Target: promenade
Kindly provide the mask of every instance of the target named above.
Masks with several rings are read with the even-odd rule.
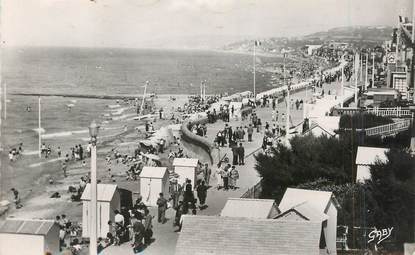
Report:
[[[243,141],[243,145],[245,148],[245,165],[236,167],[239,172],[240,178],[237,183],[238,189],[226,191],[216,189],[216,181],[215,173],[217,160],[212,166],[211,187],[208,189],[207,202],[208,207],[204,210],[198,210],[197,214],[202,215],[219,215],[228,198],[239,198],[250,188],[260,181],[260,177],[255,169],[255,165],[256,161],[254,155],[261,151],[262,140],[264,135],[264,126],[260,132],[254,132],[252,142]],[[179,233],[172,227],[175,211],[170,208],[166,214],[168,221],[164,224],[157,223],[157,221],[153,221],[155,242],[146,248],[141,254],[174,254],[176,244]],[[332,106],[340,104],[341,97],[336,95],[340,95],[341,85],[338,81],[330,84],[324,84],[322,88],[317,88],[315,94],[321,93],[323,89],[325,92],[325,96],[314,103],[312,108],[309,105],[309,114],[316,115],[324,115]],[[212,142],[215,138],[218,131],[223,130],[226,124],[233,127],[246,127],[249,123],[249,117],[246,121],[238,120],[231,120],[226,123],[220,120],[212,124],[207,124],[207,133],[205,138]],[[262,121],[263,127],[267,121],[272,126],[271,118],[272,106],[268,107],[259,107],[255,109],[255,112]],[[133,254],[131,247],[126,244],[119,246],[110,246],[105,249],[105,254]],[[301,90],[291,94],[292,101],[301,100],[311,102],[313,95],[310,87],[307,91]],[[291,109],[291,118],[293,127],[299,124],[303,121],[303,108],[296,110],[295,107]],[[222,158],[225,154],[232,160],[232,153],[230,147],[220,147],[220,151],[213,151],[213,154],[219,154]],[[282,113],[286,111],[285,100],[277,106],[277,110]],[[157,208],[151,206],[150,211],[152,215],[157,216]],[[353,90],[345,89],[347,97],[351,95]],[[329,90],[331,95],[327,95]],[[200,159],[204,159],[203,155]]]

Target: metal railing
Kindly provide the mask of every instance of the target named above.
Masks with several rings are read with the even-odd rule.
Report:
[[[374,114],[378,116],[398,117],[411,117],[412,115],[411,110],[408,108],[401,109],[403,108],[401,107],[388,108],[384,108],[374,107],[376,108],[370,108],[365,110],[367,111],[365,112]]]
[[[398,133],[409,129],[411,122],[410,118],[405,120],[393,123],[365,129],[365,134],[368,136],[373,136],[377,135],[384,136],[396,134]]]
[[[241,197],[242,198],[259,198],[262,191],[262,188],[261,181],[260,181],[252,187],[247,190]]]
[[[412,113],[413,114],[409,108],[396,107],[390,108],[384,108],[377,107],[373,108],[369,108],[365,109],[357,108],[337,108],[333,109],[335,110],[342,115],[343,114],[354,115],[352,114],[363,112],[376,115],[378,116],[391,117],[412,117]]]

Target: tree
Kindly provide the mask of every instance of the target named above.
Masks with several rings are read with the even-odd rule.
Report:
[[[395,233],[395,240],[399,243],[414,241],[415,193],[415,160],[409,152],[399,149],[391,149],[387,154],[388,162],[378,162],[370,168],[372,178],[364,184],[368,192],[368,209],[373,215],[370,223],[379,228],[390,227],[394,227]]]
[[[372,114],[365,113],[359,112],[361,113],[356,113],[352,115],[345,114],[340,117],[339,128],[342,129],[349,128],[362,129],[374,127],[387,124],[393,123],[392,119],[388,117],[379,116]]]
[[[342,184],[351,180],[352,158],[354,156],[351,151],[347,150],[343,141],[335,138],[325,136],[315,137],[311,134],[306,136],[295,136],[290,141],[291,147],[289,148],[282,144],[272,149],[271,155],[261,154],[256,156],[256,169],[262,178],[262,197],[267,198],[281,199],[286,188],[295,186],[321,178],[325,178],[335,184]]]

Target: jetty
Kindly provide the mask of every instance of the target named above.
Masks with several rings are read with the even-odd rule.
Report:
[[[143,95],[134,94],[122,95],[104,95],[86,94],[82,94],[60,93],[31,93],[20,92],[18,93],[10,93],[11,95],[26,96],[47,97],[63,97],[76,98],[97,99],[118,100],[133,100],[137,99],[141,100],[143,97]],[[148,94],[144,97],[148,98],[151,98],[155,96],[154,92],[153,94]]]

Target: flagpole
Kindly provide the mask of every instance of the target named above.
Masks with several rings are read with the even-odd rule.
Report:
[[[360,69],[359,78],[359,82],[362,82],[363,80],[363,75],[362,77],[363,73],[363,58],[361,55],[360,60]]]
[[[253,90],[254,100],[254,104],[256,101],[256,61],[255,63],[256,55],[256,39],[254,42],[253,54],[254,52],[253,57]]]
[[[368,73],[369,55],[370,54],[366,53],[366,60],[365,64],[366,62],[365,71],[365,76],[364,91],[368,90],[367,89],[368,81]]]
[[[142,113],[145,101],[147,87],[149,83],[149,81],[146,81],[145,85],[144,86],[144,91],[142,100],[140,108],[140,114],[143,115]]]
[[[208,81],[204,80],[203,91],[203,100],[206,101],[206,82]]]
[[[41,151],[42,153],[41,148],[41,98],[39,95],[38,100],[38,136],[39,134],[38,141],[38,147],[39,151],[38,152],[39,158],[41,158]]]
[[[374,85],[375,80],[374,82],[375,74],[375,52],[373,52],[372,54],[371,52],[372,58],[372,88],[376,87]]]
[[[287,112],[286,121],[286,136],[288,139],[289,132],[289,128],[290,110],[290,87],[291,86],[287,85],[287,109],[286,114]],[[283,86],[285,86],[286,81],[285,76],[286,62],[285,64],[286,56],[284,52],[283,57]]]
[[[354,102],[357,104],[358,95],[358,78],[359,66],[358,66],[360,61],[360,57],[358,53],[356,51],[355,68],[355,91]],[[356,108],[357,106],[356,104]]]
[[[200,86],[200,98],[202,102],[203,99],[203,81],[201,81]]]
[[[341,99],[341,108],[343,108],[344,96],[344,67],[342,63],[341,72],[341,96],[342,94]]]
[[[7,117],[7,85],[8,84],[4,83],[4,118],[6,121]]]
[[[396,52],[395,61],[396,72],[398,68],[398,61],[399,47],[400,31],[399,33],[400,27],[400,20],[398,21],[397,32],[397,33],[396,50],[395,48]]]

